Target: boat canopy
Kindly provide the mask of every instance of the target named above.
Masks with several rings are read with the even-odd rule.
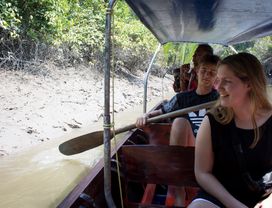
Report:
[[[225,45],[232,45],[243,42],[266,36],[272,35],[272,4],[271,0],[186,0],[125,0],[146,27],[151,31],[161,44],[164,44],[168,42],[187,42],[210,43]]]

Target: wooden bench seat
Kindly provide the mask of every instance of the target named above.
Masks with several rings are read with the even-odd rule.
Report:
[[[153,145],[169,145],[170,136],[170,132],[172,124],[170,123],[153,123],[144,127],[144,131],[147,135],[149,143]]]
[[[193,168],[194,170],[194,147],[169,146],[165,145],[158,146],[150,145],[129,145],[122,147],[122,162],[123,172],[125,175],[125,180],[128,182],[138,182],[145,185],[148,184],[155,184],[170,185],[181,186],[198,187],[195,178]],[[138,205],[136,206],[137,202],[126,202],[130,205],[127,207],[150,207],[165,207],[149,204],[151,205],[147,205],[151,202],[150,198],[143,203],[139,202]],[[129,187],[125,188],[129,190]]]

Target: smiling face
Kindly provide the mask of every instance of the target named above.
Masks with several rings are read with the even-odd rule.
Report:
[[[244,81],[237,77],[229,67],[229,66],[223,64],[219,66],[217,74],[216,87],[220,96],[220,104],[225,107],[239,108],[243,107],[246,103],[247,102],[249,102],[249,96],[250,86],[248,82]]]

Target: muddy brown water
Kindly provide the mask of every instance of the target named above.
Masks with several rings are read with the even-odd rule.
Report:
[[[71,156],[62,155],[58,150],[58,146],[63,142],[77,136],[102,129],[102,120],[83,129],[76,129],[68,135],[41,144],[13,155],[9,155],[1,158],[0,165],[0,207],[19,208],[41,208],[56,207],[70,192],[80,181],[84,177],[88,174],[99,160],[102,159],[104,153],[103,149],[103,145],[83,153]],[[115,115],[115,125],[117,129],[128,124],[133,124],[138,116],[142,115],[143,108],[141,104],[131,109]],[[151,108],[163,98],[157,98],[148,104],[147,109]],[[118,135],[116,139],[120,139],[122,135]]]

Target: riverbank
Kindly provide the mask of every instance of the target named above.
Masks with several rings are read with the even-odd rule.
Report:
[[[17,153],[28,148],[33,148],[38,144],[46,142],[67,135],[73,130],[83,128],[97,122],[102,121],[104,100],[103,93],[103,74],[95,70],[91,70],[85,67],[60,69],[52,67],[48,67],[43,73],[32,73],[21,71],[9,71],[1,69],[0,74],[1,83],[0,98],[1,113],[0,116],[0,156],[4,156]],[[114,79],[114,110],[117,114],[142,103],[143,97],[143,84],[142,80],[143,74],[136,75],[126,74],[120,75],[116,75]],[[159,77],[151,76],[149,81],[148,96],[149,101],[154,98],[162,96],[162,82],[165,95],[172,92],[172,77],[168,74],[163,80]]]

